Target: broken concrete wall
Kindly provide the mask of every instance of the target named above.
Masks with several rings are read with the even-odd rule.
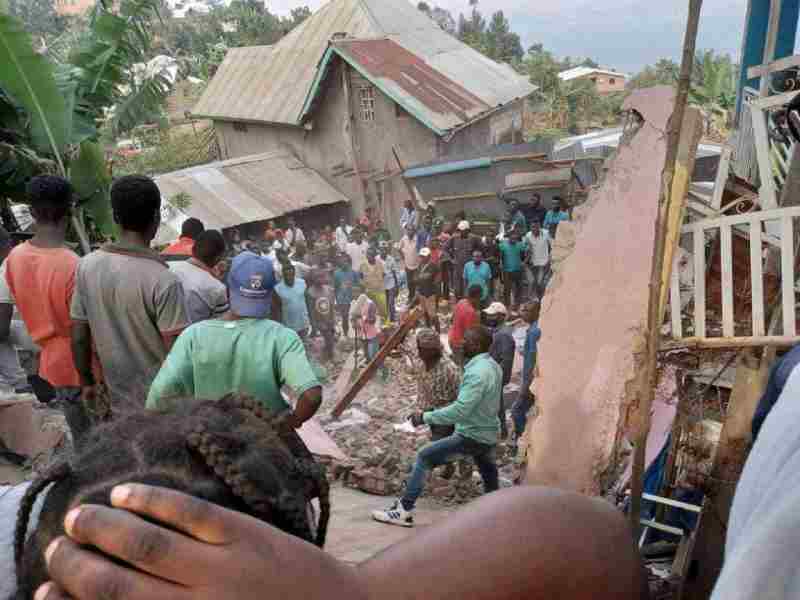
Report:
[[[668,86],[635,91],[626,101],[626,108],[636,111],[644,121],[633,135],[625,136],[600,187],[592,191],[586,203],[574,211],[574,222],[560,224],[553,257],[556,272],[544,299],[540,321],[543,334],[539,347],[539,378],[534,384],[538,408],[528,425],[529,433],[527,483],[555,486],[590,494],[600,494],[613,455],[626,405],[626,385],[635,377],[635,354],[639,350],[646,321],[654,231],[661,178],[665,160],[668,122],[674,104],[674,93]]]

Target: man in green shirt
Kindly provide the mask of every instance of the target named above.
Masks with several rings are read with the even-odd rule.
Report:
[[[295,332],[268,318],[275,279],[271,261],[245,251],[233,260],[228,279],[231,309],[220,318],[200,322],[186,329],[176,341],[151,387],[146,406],[153,410],[169,410],[176,401],[185,401],[186,397],[201,400],[215,400],[233,392],[249,394],[278,415],[292,409],[279,391],[284,384],[298,396],[296,407],[287,420],[293,427],[298,428],[315,414],[321,404],[322,389],[307,358],[303,344]]]
[[[486,327],[477,326],[467,330],[464,340],[464,354],[467,361],[456,401],[442,408],[412,415],[411,421],[414,426],[426,425],[455,425],[455,432],[450,436],[432,443],[418,453],[416,463],[402,498],[397,500],[388,509],[373,511],[372,516],[376,521],[406,527],[412,527],[414,506],[423,489],[428,473],[436,467],[446,463],[455,455],[467,455],[473,458],[482,477],[486,494],[499,488],[495,453],[500,427],[498,416],[499,402],[502,385],[502,369],[488,353],[492,343],[492,335]]]

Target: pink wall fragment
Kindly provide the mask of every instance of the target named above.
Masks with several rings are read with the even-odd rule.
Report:
[[[654,231],[661,178],[665,160],[668,123],[674,104],[674,93],[668,86],[635,91],[626,101],[626,108],[637,110],[645,122],[628,143],[622,143],[601,187],[591,192],[586,204],[575,211],[575,244],[572,252],[563,262],[544,298],[540,323],[544,335],[539,345],[540,379],[534,383],[539,413],[529,421],[527,483],[549,485],[590,494],[600,494],[600,477],[609,465],[625,403],[626,383],[634,377],[634,348],[639,346],[646,319]]]

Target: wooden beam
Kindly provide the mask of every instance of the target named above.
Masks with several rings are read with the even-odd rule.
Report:
[[[772,61],[768,64],[748,67],[747,78],[752,79],[758,78],[765,74],[779,72],[796,66],[800,66],[800,55],[796,54]]]
[[[800,343],[800,336],[795,335],[793,336],[768,336],[701,338],[697,337],[685,338],[678,341],[667,341],[661,343],[659,350],[661,352],[683,349],[712,349],[758,347],[766,347],[770,346],[781,347],[789,347]]]
[[[632,532],[638,531],[640,524],[642,494],[647,440],[651,422],[651,411],[657,379],[656,360],[663,316],[662,291],[665,263],[670,269],[673,252],[667,257],[666,247],[669,232],[673,230],[675,239],[679,236],[680,226],[670,228],[669,223],[674,217],[670,209],[674,196],[673,191],[683,128],[694,61],[702,0],[689,0],[687,24],[684,40],[680,74],[677,86],[674,109],[668,125],[666,155],[659,196],[652,255],[644,349],[639,376],[636,382],[638,405],[631,407],[633,452],[631,476],[631,502],[629,520]],[[679,200],[682,209],[689,185],[687,182]],[[691,171],[687,174],[680,174],[678,179],[691,176]]]
[[[722,300],[722,311],[723,337],[734,337],[733,289],[733,268],[732,235],[731,226],[727,225],[723,225],[720,229],[721,284]]]
[[[706,330],[706,267],[705,244],[705,235],[704,230],[700,227],[696,227],[694,231],[693,247],[694,269],[694,332],[696,337],[705,338]]]
[[[680,286],[680,281],[677,254],[673,263],[671,279],[669,288],[670,290],[670,306],[672,330],[672,337],[679,340],[683,335],[682,322]]]
[[[478,199],[494,197],[498,195],[494,192],[481,192],[477,193],[460,194],[445,196],[436,196],[432,199],[437,202],[442,201],[459,200]]]
[[[421,308],[417,307],[411,310],[397,329],[390,337],[356,380],[352,383],[331,412],[332,416],[338,418],[347,408],[356,396],[364,387],[386,358],[398,345],[402,343],[406,336],[415,325],[422,314]]]
[[[764,50],[762,64],[767,65],[774,61],[777,41],[780,25],[780,19],[783,0],[770,0],[770,6],[769,21]],[[767,96],[769,92],[769,86],[771,79],[771,73],[767,72],[761,77],[759,95],[763,97]]]
[[[793,222],[791,217],[787,216],[781,219],[781,267],[783,330],[783,336],[794,336],[796,332],[796,312],[794,258],[794,247]]]
[[[731,158],[732,158],[732,148],[726,145],[723,149],[721,154],[712,195],[711,205],[713,209],[720,210],[724,192],[729,175]]]
[[[512,155],[503,155],[491,157],[491,162],[493,163],[510,161],[519,160],[530,160],[532,161],[542,159],[547,159],[547,153],[526,153],[528,154]]]
[[[679,142],[675,164],[675,169],[668,200],[664,253],[659,302],[659,314],[662,319],[666,308],[667,295],[669,291],[675,253],[678,246],[685,214],[686,200],[691,184],[691,179],[694,168],[698,145],[702,132],[703,117],[699,109],[692,107],[687,107],[684,113],[679,136]]]
[[[753,219],[750,225],[750,257],[752,320],[752,334],[756,337],[765,335],[764,298],[763,291],[763,264],[762,251],[762,221]]]
[[[752,101],[750,104],[753,109],[764,110],[768,110],[789,103],[800,91],[791,91],[762,98],[758,98]]]
[[[696,221],[687,225],[682,228],[682,233],[688,233],[692,232],[697,228],[709,229],[727,225],[733,226],[738,225],[749,224],[753,219],[757,219],[761,221],[779,220],[785,217],[800,217],[800,206],[786,207],[741,214],[727,216],[711,219]]]
[[[762,207],[765,209],[772,209],[777,208],[777,201],[776,188],[772,168],[772,162],[770,156],[770,143],[767,130],[767,116],[765,112],[754,107],[753,106],[751,112],[753,124],[754,143],[756,150],[760,181],[759,195]]]

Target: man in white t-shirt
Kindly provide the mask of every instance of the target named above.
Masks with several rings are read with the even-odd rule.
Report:
[[[369,246],[367,242],[363,240],[363,236],[361,230],[357,228],[352,231],[352,241],[346,244],[345,252],[350,257],[353,270],[358,272],[361,266],[366,260],[366,253]]]
[[[294,246],[298,243],[307,241],[303,232],[296,224],[295,221],[292,217],[289,217],[287,222],[288,224],[284,237],[289,246]]]
[[[346,224],[345,218],[341,216],[338,227],[335,230],[335,244],[338,250],[343,253],[346,252],[346,248],[349,240],[348,237],[352,231],[352,227]]]
[[[544,286],[546,277],[549,270],[550,260],[551,239],[548,231],[541,228],[540,222],[536,221],[531,224],[531,229],[525,238],[528,248],[530,268],[532,272],[532,281],[533,291],[540,300],[544,292]]]
[[[192,258],[186,261],[176,262],[170,262],[169,267],[179,278],[184,290],[184,300],[187,316],[192,323],[220,316],[228,310],[227,288],[213,273],[214,268],[224,256],[226,248],[224,238],[220,232],[215,230],[205,230],[195,241]]]

